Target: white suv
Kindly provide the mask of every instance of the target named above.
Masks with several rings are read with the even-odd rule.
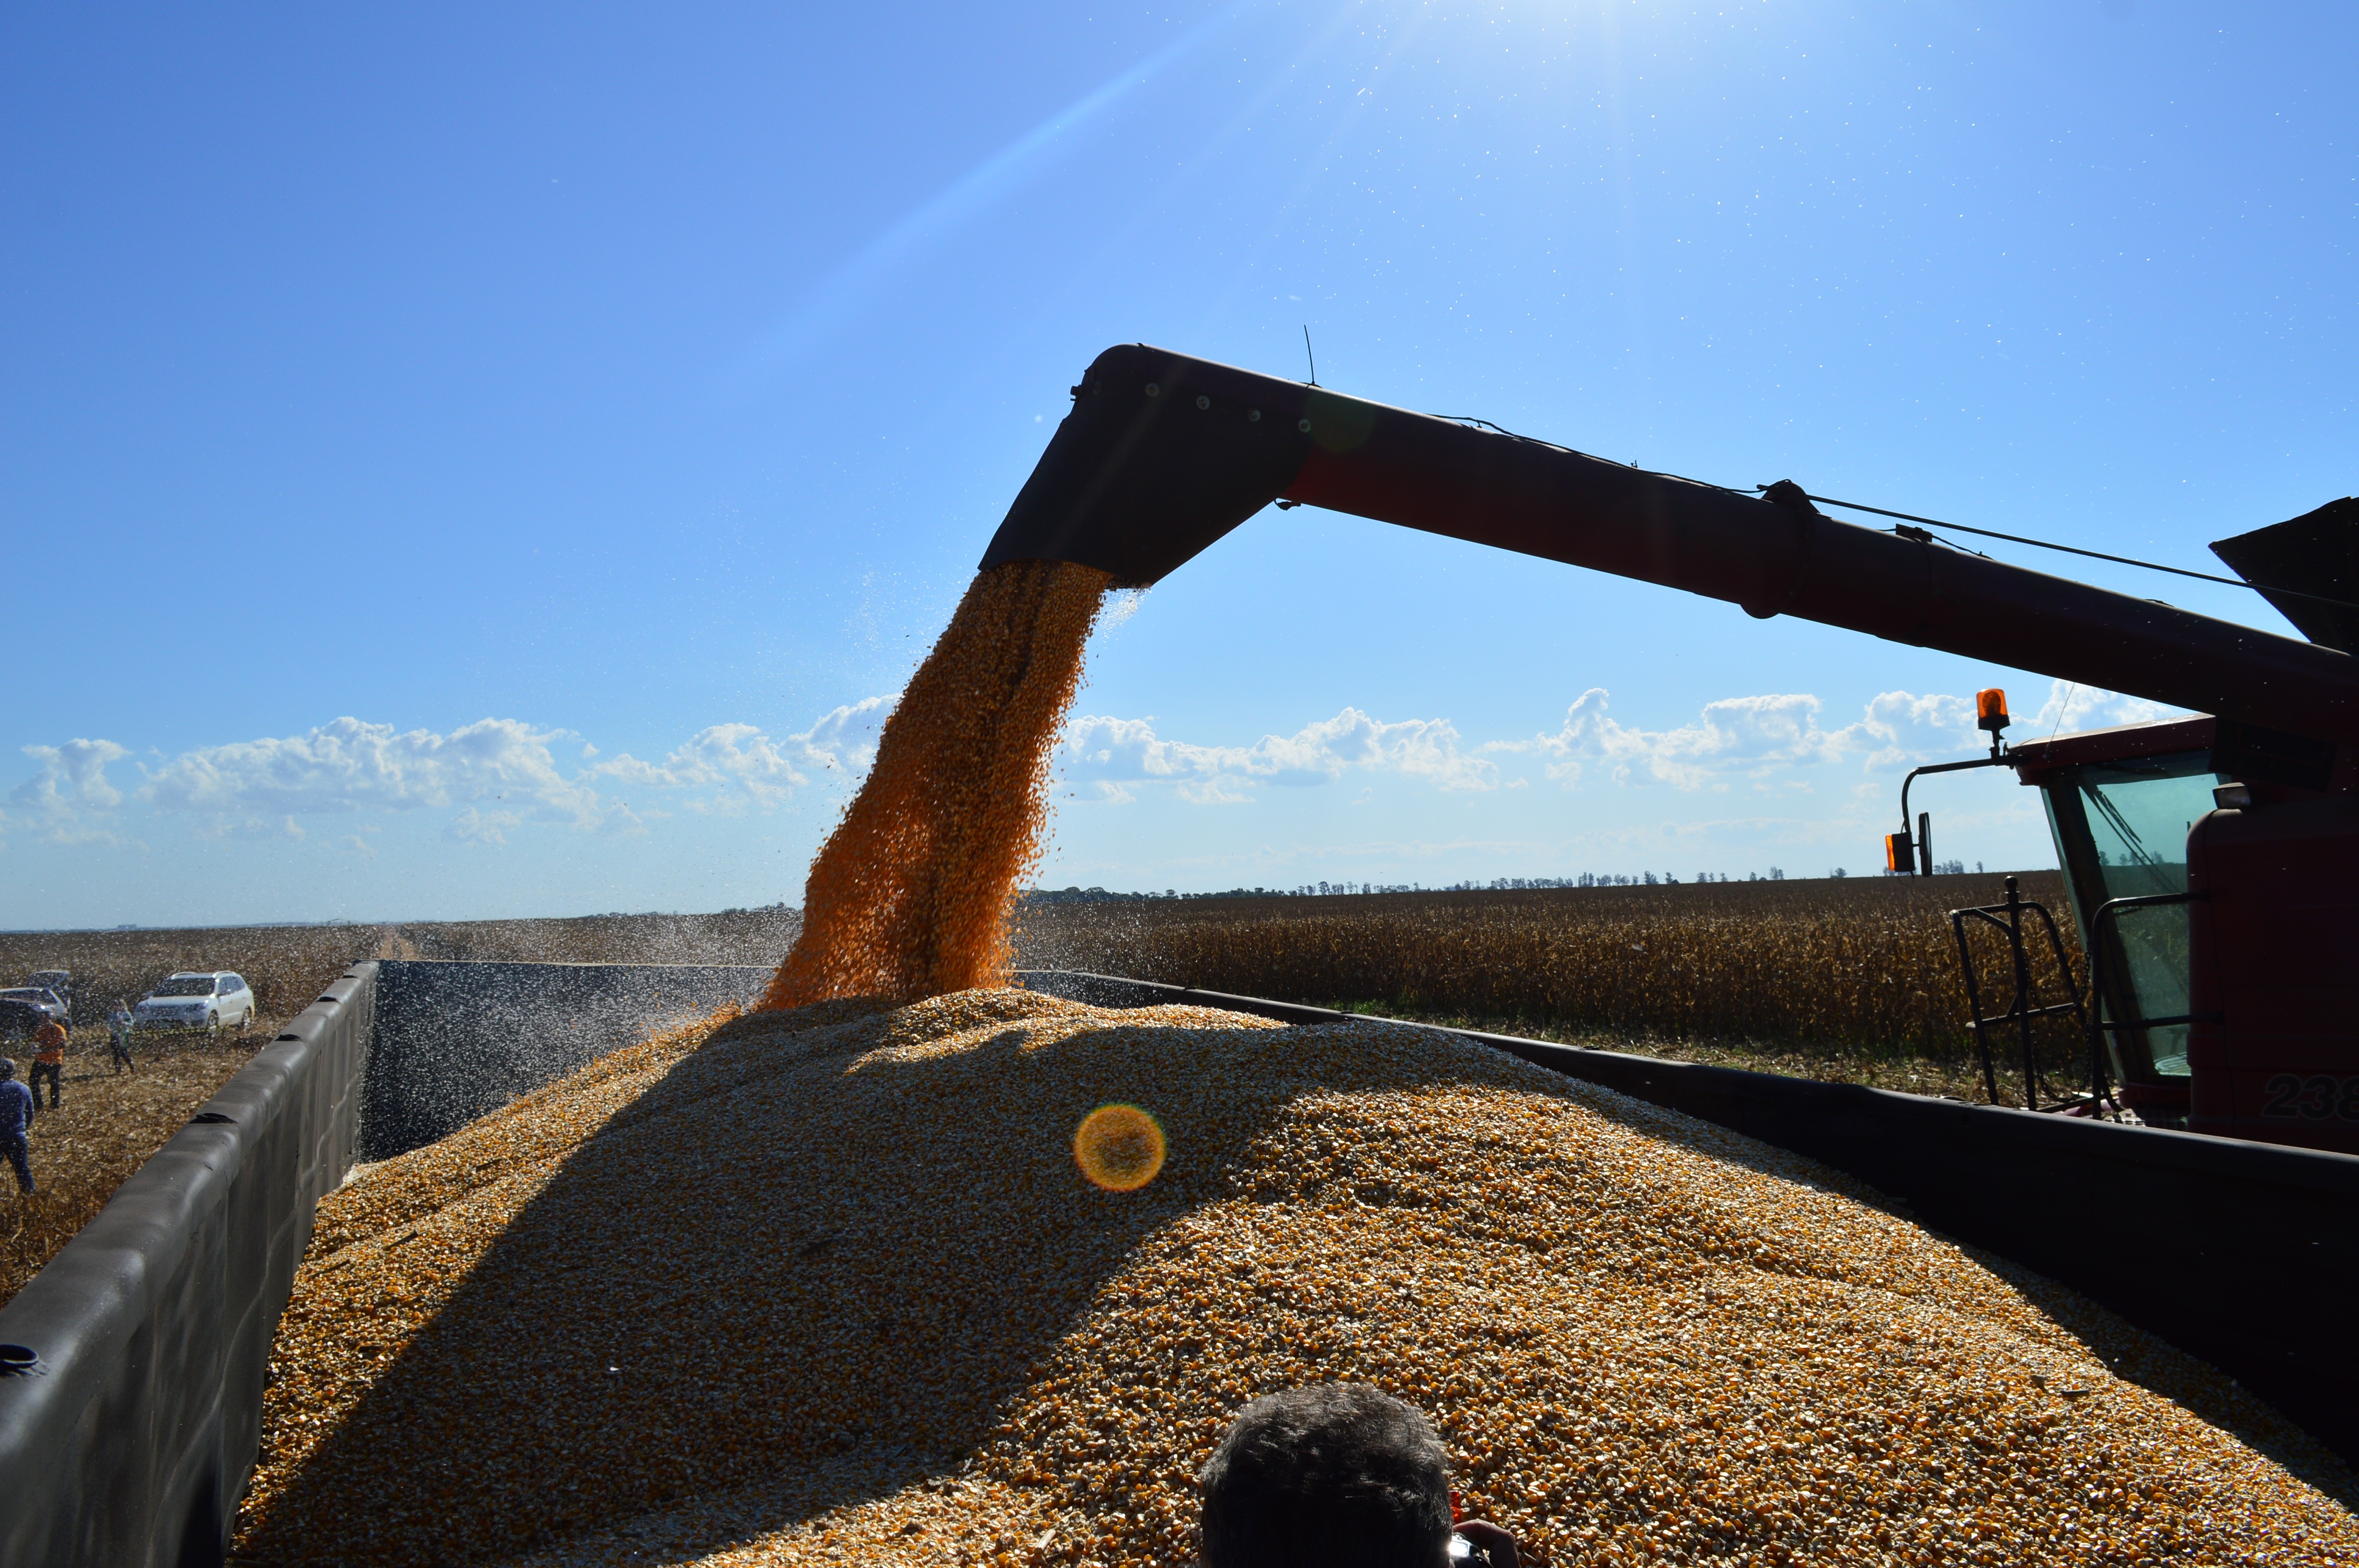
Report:
[[[168,977],[133,1009],[133,1027],[137,1030],[195,1029],[216,1032],[222,1027],[245,1028],[256,1015],[256,1000],[246,981],[234,972],[181,972]]]

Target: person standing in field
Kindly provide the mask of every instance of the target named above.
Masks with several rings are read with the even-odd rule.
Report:
[[[35,1056],[30,1090],[37,1106],[41,1083],[45,1076],[49,1085],[49,1108],[57,1109],[61,1097],[61,1073],[68,1039],[66,1030],[53,1019],[47,1019],[34,1033]]]
[[[114,1069],[117,1073],[136,1066],[130,1050],[130,1038],[133,1020],[123,998],[118,998],[114,1011],[107,1019]]]
[[[27,1135],[35,1112],[35,1100],[26,1085],[15,1079],[16,1065],[13,1060],[0,1056],[0,1148],[13,1168],[22,1193],[31,1195],[37,1189],[30,1171]]]

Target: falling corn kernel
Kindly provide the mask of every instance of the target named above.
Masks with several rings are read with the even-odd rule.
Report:
[[[1012,900],[1045,849],[1048,782],[1053,742],[1079,686],[1083,648],[1111,579],[1104,572],[1066,563],[1018,560],[979,573],[886,723],[873,767],[810,868],[800,934],[766,990],[761,1006],[778,1010],[832,999],[874,994],[901,1000],[1007,981],[1014,967],[1007,919]]]

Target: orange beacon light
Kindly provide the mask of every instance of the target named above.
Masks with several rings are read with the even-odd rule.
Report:
[[[1976,693],[1977,728],[1996,734],[2007,728],[2010,722],[2004,689],[1999,688],[1985,688]]]

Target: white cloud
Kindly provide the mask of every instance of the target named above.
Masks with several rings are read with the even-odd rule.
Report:
[[[684,805],[707,813],[775,808],[818,776],[854,781],[874,760],[876,738],[894,698],[873,697],[824,715],[810,730],[774,741],[754,724],[728,723],[707,727],[657,765],[624,754],[601,762],[597,748],[567,730],[539,728],[517,719],[487,719],[444,734],[343,718],[299,736],[228,743],[183,752],[150,773],[139,795],[158,811],[195,816],[208,837],[302,837],[298,816],[464,806],[445,829],[451,840],[498,844],[528,821],[613,833],[644,832],[646,819],[670,815],[651,807],[640,812],[601,788],[711,792]],[[95,765],[71,748],[35,748],[46,765],[16,794],[58,816],[71,806],[76,777],[94,777],[109,804],[119,800],[96,769],[127,753],[108,742],[74,742],[108,749]],[[556,747],[579,742],[580,766],[560,763]]]
[[[708,727],[656,765],[624,753],[590,770],[592,773],[627,784],[663,789],[716,788],[720,793],[686,802],[691,810],[729,814],[752,806],[767,811],[786,802],[793,789],[809,784],[813,776],[830,773],[842,780],[856,781],[874,762],[878,737],[897,697],[877,697],[832,710],[807,731],[774,740],[752,724],[734,723]]]
[[[308,837],[307,831],[289,815],[284,815],[277,823],[252,817],[241,819],[222,816],[201,821],[197,829],[203,837],[254,841],[258,840],[283,839],[300,841]]]
[[[580,735],[516,719],[488,719],[443,733],[343,718],[299,735],[198,748],[153,764],[137,789],[118,788],[107,770],[132,753],[111,740],[82,740],[24,749],[35,770],[5,796],[0,827],[63,844],[139,844],[125,826],[142,808],[179,816],[205,838],[332,843],[369,857],[375,825],[340,838],[319,828],[315,816],[421,810],[440,817],[447,841],[496,847],[545,823],[600,833],[639,833],[681,810],[715,816],[775,811],[809,788],[851,788],[873,764],[881,730],[897,698],[887,695],[832,708],[802,732],[777,736],[745,721],[706,725],[656,762],[601,751]],[[1245,745],[1202,744],[1159,736],[1153,719],[1084,715],[1071,721],[1057,748],[1059,773],[1076,791],[1117,803],[1160,785],[1192,805],[1247,803],[1266,787],[1311,787],[1389,773],[1458,793],[1523,787],[1525,765],[1502,785],[1500,762],[1521,754],[1569,785],[1599,767],[1618,783],[1663,783],[1682,790],[1809,793],[1817,767],[1843,762],[1873,774],[1917,762],[1968,756],[1982,747],[1967,697],[1893,691],[1873,697],[1852,722],[1828,728],[1820,698],[1804,693],[1732,697],[1706,705],[1693,722],[1655,730],[1625,724],[1609,713],[1606,691],[1592,688],[1572,704],[1556,732],[1470,747],[1446,719],[1382,721],[1357,708]],[[2016,737],[2164,717],[2158,705],[2057,681]]]
[[[21,750],[39,764],[38,771],[9,794],[8,801],[17,816],[0,814],[0,827],[24,827],[44,840],[60,844],[124,842],[108,824],[124,798],[104,774],[105,766],[130,754],[125,748],[111,741],[77,739],[54,747],[29,744]]]
[[[1727,775],[1762,779],[1781,770],[1861,757],[1867,767],[1887,767],[1928,757],[1951,755],[1975,745],[1974,709],[1969,698],[1888,691],[1870,699],[1858,721],[1831,730],[1821,726],[1821,700],[1809,694],[1777,694],[1723,698],[1706,705],[1697,722],[1675,729],[1648,730],[1623,725],[1609,714],[1607,691],[1592,687],[1572,704],[1560,730],[1524,742],[1495,742],[1485,750],[1534,753],[1549,758],[1548,775],[1573,785],[1590,762],[1603,763],[1616,783],[1662,783],[1690,791]]]
[[[343,718],[298,735],[200,747],[164,760],[128,797],[106,777],[106,766],[132,754],[125,747],[103,739],[24,748],[38,768],[6,796],[0,830],[29,831],[55,843],[138,843],[117,834],[120,814],[135,806],[188,819],[200,838],[304,840],[306,817],[377,811],[451,811],[444,834],[451,841],[498,844],[529,823],[549,823],[608,834],[646,832],[647,822],[673,816],[638,793],[689,795],[679,805],[706,814],[774,809],[813,783],[853,785],[874,762],[879,732],[897,698],[880,696],[835,708],[805,731],[775,740],[750,723],[707,726],[657,765],[623,754],[609,760],[579,735],[516,719],[488,719],[443,733]],[[335,841],[362,854],[375,854],[364,840],[348,835]],[[560,762],[558,749],[578,742],[578,763]]]
[[[2184,711],[2148,700],[2060,680],[2053,680],[2046,700],[2028,724],[2018,719],[2016,740],[2044,739],[2054,733],[2145,722],[2181,716]]]
[[[1184,780],[1178,784],[1180,797],[1191,804],[1213,806],[1248,804],[1254,797],[1234,778],[1215,774],[1207,778]],[[1125,791],[1125,798],[1130,798]]]
[[[1151,720],[1097,716],[1078,718],[1070,724],[1058,752],[1062,776],[1070,782],[1092,786],[1103,800],[1128,800],[1132,784],[1169,783],[1178,785],[1182,798],[1200,803],[1227,803],[1251,798],[1245,791],[1260,784],[1299,787],[1332,784],[1351,769],[1396,773],[1428,780],[1444,791],[1495,788],[1495,763],[1460,752],[1458,732],[1446,719],[1382,722],[1348,707],[1333,718],[1310,725],[1289,736],[1266,735],[1251,746],[1206,746],[1159,738]]]
[[[424,730],[403,730],[347,717],[295,737],[239,742],[186,752],[151,774],[141,794],[160,811],[207,816],[312,814],[440,806],[488,800],[510,800],[537,818],[593,827],[605,809],[597,792],[577,777],[568,778],[552,754],[552,743],[571,738],[566,730],[542,730],[518,720],[486,719],[441,735]]]
[[[471,806],[451,821],[444,829],[444,837],[453,842],[470,842],[495,845],[506,843],[507,834],[521,826],[524,818],[516,813],[502,810],[484,812]],[[347,841],[373,858],[375,853],[354,837]]]

